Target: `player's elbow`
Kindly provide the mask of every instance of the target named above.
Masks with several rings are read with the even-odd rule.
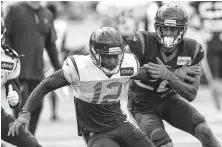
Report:
[[[190,96],[189,95],[187,99],[190,103],[191,102],[197,97],[195,95],[191,95]]]

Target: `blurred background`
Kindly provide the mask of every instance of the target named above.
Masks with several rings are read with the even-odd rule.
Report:
[[[154,31],[154,19],[157,9],[163,4],[172,2],[170,1],[156,1],[154,2],[145,0],[135,1],[102,1],[47,1],[41,2],[42,6],[49,8],[55,16],[54,26],[57,34],[57,39],[56,43],[61,64],[67,56],[75,54],[88,54],[88,43],[90,35],[96,28],[103,26],[108,26],[116,28],[121,32],[124,37],[138,30],[143,30]],[[77,129],[75,111],[72,93],[69,88],[63,88],[56,92],[58,104],[56,111],[58,119],[53,122],[50,118],[52,111],[51,101],[45,97],[44,101],[45,101],[38,128],[37,129],[36,136],[40,143],[45,147],[85,147],[84,142],[82,138],[77,135]],[[174,3],[179,3],[186,9],[189,16],[188,30],[185,36],[196,40],[200,42],[207,53],[207,42],[212,39],[215,32],[219,33],[218,37],[222,42],[222,1],[210,2],[202,7],[207,9],[214,7],[220,9],[214,14],[209,14],[210,23],[208,28],[204,29],[202,20],[198,16],[196,9],[203,10],[197,7],[190,1],[174,1]],[[222,114],[221,112],[222,98],[219,93],[220,99],[213,99],[211,84],[208,83],[212,75],[210,71],[210,67],[208,62],[205,57],[202,65],[203,69],[200,88],[197,97],[192,104],[205,116],[208,123],[219,140],[222,144]],[[195,138],[188,134],[176,129],[165,123],[166,127],[176,147],[201,147],[200,143]],[[44,53],[45,76],[47,76],[53,72],[47,53]],[[3,17],[8,5],[17,2],[9,1],[1,1],[1,14]],[[2,99],[1,101],[4,108],[9,112],[11,111],[6,100]],[[126,108],[126,100],[122,100],[122,106],[125,111]],[[4,145],[7,147],[11,147],[11,145]],[[217,26],[218,30],[214,30]],[[219,47],[222,51],[222,46]],[[217,20],[216,16],[218,16],[218,22]]]

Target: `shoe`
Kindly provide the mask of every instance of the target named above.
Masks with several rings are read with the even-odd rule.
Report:
[[[55,115],[51,117],[51,121],[54,122],[60,121],[61,119],[57,116]]]

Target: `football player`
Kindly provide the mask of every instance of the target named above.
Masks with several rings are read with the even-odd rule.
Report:
[[[69,57],[65,60],[62,68],[50,76],[44,79],[32,93],[28,99],[19,116],[10,129],[9,134],[13,136],[19,133],[18,129],[24,124],[26,129],[29,124],[30,116],[33,111],[42,100],[47,93],[51,91],[71,84],[75,95],[74,102],[76,109],[76,113],[78,128],[78,134],[84,137],[89,147],[118,147],[122,146],[133,147],[154,147],[154,146],[143,131],[126,120],[126,116],[120,108],[120,98],[127,95],[126,94],[129,84],[129,79],[134,76],[139,79],[145,78],[147,75],[147,69],[143,68],[142,67],[139,73],[139,64],[136,57],[132,54],[128,53],[124,53],[125,47],[121,34],[115,29],[108,27],[103,27],[95,30],[91,35],[89,43],[90,55],[85,56],[81,55],[74,55]]]
[[[17,77],[19,76],[20,72],[20,58],[23,56],[20,56],[13,50],[8,46],[5,43],[5,36],[6,30],[3,19],[1,19],[1,98],[6,98],[8,101],[10,108],[14,108],[18,107],[21,99],[20,98],[21,95],[20,90],[19,83]],[[40,147],[40,146],[37,141],[34,137],[30,132],[25,132],[24,128],[20,128],[21,135],[15,137],[9,136],[7,135],[9,130],[9,125],[10,123],[15,121],[15,118],[13,117],[5,111],[3,107],[1,107],[1,139],[9,143],[17,146],[28,147]]]
[[[199,18],[200,23],[201,24],[194,27],[198,30],[201,30],[205,32],[207,37],[205,37],[207,50],[206,48],[207,54],[207,65],[203,66],[203,69],[206,75],[208,82],[212,89],[212,94],[217,109],[220,113],[220,116],[222,119],[221,93],[222,77],[222,24],[222,1],[194,1],[196,2],[191,2],[190,4],[194,9],[194,13],[192,13],[191,18],[191,20],[193,20],[192,18]],[[207,66],[208,64],[209,62],[209,66]]]
[[[172,141],[165,129],[162,120],[166,121],[173,126],[179,129],[189,133],[201,141],[203,147],[221,147],[211,130],[206,123],[203,115],[202,115],[189,103],[195,99],[198,89],[200,81],[200,63],[204,56],[203,50],[200,44],[196,41],[192,39],[183,37],[187,29],[187,23],[188,15],[184,8],[177,4],[166,4],[159,8],[156,14],[155,21],[155,32],[138,32],[127,39],[127,41],[129,48],[138,58],[141,66],[146,67],[149,73],[149,80],[133,80],[132,84],[130,87],[128,96],[128,109],[134,118],[139,127],[140,127],[157,147],[173,147]]]

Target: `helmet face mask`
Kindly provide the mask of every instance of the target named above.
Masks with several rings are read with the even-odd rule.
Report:
[[[107,27],[103,27],[98,29],[97,29],[91,34],[90,41],[90,49],[91,57],[93,61],[93,63],[105,73],[105,74],[110,75],[116,74],[119,70],[122,63],[125,47],[121,34],[116,30],[112,28]]]
[[[111,75],[114,74],[118,72],[122,62],[123,57],[123,53],[113,54],[106,54],[100,53],[102,54],[98,54],[100,61],[97,63],[101,64],[99,65],[101,70],[103,70],[103,73],[104,71],[107,75]]]
[[[184,27],[167,26],[165,25],[155,25],[156,35],[157,33],[157,38],[158,42],[162,44],[164,47],[168,48],[172,48],[174,47],[181,42],[182,38],[185,33]]]
[[[6,30],[4,22],[4,21],[1,17],[1,44],[2,46],[5,42],[5,36]]]
[[[187,21],[188,17],[187,13],[180,5],[176,4],[168,4],[164,5],[157,11],[155,20],[155,24],[154,24],[158,42],[167,48],[172,48],[174,47],[181,42],[184,35],[187,29]]]

